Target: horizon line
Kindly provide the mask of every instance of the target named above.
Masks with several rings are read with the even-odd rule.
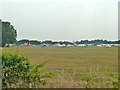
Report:
[[[101,39],[97,38],[93,39],[86,39],[74,40],[60,40],[48,39],[38,40],[40,39],[33,39],[23,38],[21,39],[17,39],[17,41],[24,40],[30,40],[43,41],[49,41],[47,40],[54,41],[71,41],[69,42],[77,41],[86,40],[90,41],[95,40],[101,40],[114,41],[119,41],[119,39],[115,40],[105,39]]]

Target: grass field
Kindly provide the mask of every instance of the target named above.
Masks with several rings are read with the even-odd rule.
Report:
[[[48,71],[55,73],[55,74],[56,75],[49,79],[46,85],[40,87],[45,87],[64,88],[77,88],[84,87],[99,88],[114,87],[116,86],[112,83],[118,79],[116,77],[118,73],[118,47],[112,47],[108,48],[104,47],[64,47],[42,47],[36,46],[34,47],[19,47],[3,48],[3,53],[7,51],[13,51],[17,52],[21,55],[26,57],[30,60],[31,64],[37,64],[41,63],[46,62],[46,64],[43,69],[45,69]]]

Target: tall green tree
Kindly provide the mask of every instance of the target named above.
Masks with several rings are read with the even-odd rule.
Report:
[[[17,33],[14,27],[12,27],[14,26],[9,23],[11,22],[2,22],[2,46],[5,46],[6,42],[7,44],[11,43],[12,44],[16,42],[17,40],[16,41]]]
[[[2,45],[2,22],[0,18],[0,48]]]

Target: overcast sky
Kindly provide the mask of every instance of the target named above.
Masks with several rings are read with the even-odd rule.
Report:
[[[2,0],[0,11],[0,19],[1,17],[3,21],[9,21],[17,30],[18,35],[17,40],[24,39],[30,39],[43,40],[47,39],[56,40],[68,40],[72,41],[74,40],[89,39],[89,40],[93,39],[97,39],[118,40],[118,0],[16,0]],[[2,13],[1,11],[2,8]]]

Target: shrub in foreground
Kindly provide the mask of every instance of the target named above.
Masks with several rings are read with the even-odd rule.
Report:
[[[51,76],[51,73],[47,73],[43,70],[38,69],[42,67],[46,64],[45,63],[36,65],[31,65],[29,60],[25,57],[21,57],[16,54],[10,53],[5,53],[7,54],[3,54],[2,57],[2,87],[13,88],[20,88],[20,87],[24,88],[35,87],[39,87],[41,85],[45,85],[46,82],[45,78],[46,80],[46,78]]]

